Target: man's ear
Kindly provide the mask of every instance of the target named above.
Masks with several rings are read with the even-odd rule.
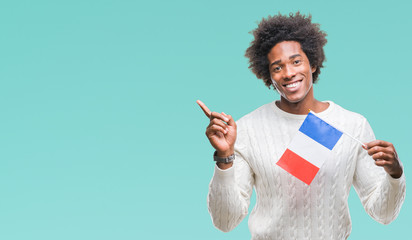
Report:
[[[311,70],[313,74],[316,70],[318,68],[315,66],[311,66]]]

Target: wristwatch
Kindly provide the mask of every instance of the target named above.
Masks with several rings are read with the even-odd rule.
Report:
[[[213,156],[214,160],[215,161],[219,163],[227,163],[225,164],[233,162],[234,158],[235,160],[235,155],[233,154],[227,157],[219,157],[217,156],[217,152],[215,151]]]

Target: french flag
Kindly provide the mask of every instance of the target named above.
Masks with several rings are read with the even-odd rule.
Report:
[[[311,112],[309,112],[296,135],[294,137],[286,150],[276,164],[288,172],[308,185],[312,182],[323,163],[330,158],[332,150],[341,137],[343,133],[315,115]]]

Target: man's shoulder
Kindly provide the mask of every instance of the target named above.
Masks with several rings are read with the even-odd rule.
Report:
[[[237,124],[245,124],[249,122],[253,122],[259,119],[261,119],[266,117],[269,115],[274,113],[273,106],[274,103],[275,105],[275,102],[269,102],[271,103],[267,103],[261,106],[249,113],[245,115],[238,120],[237,119]]]
[[[346,109],[339,105],[335,103],[333,103],[334,105],[334,114],[341,116],[345,116],[343,117],[355,120],[364,120],[365,118],[364,116],[356,112]]]
[[[356,112],[348,110],[335,103],[333,103],[334,105],[333,110],[328,117],[334,122],[338,123],[338,125],[345,126],[350,126],[355,127],[355,126],[359,127],[364,124],[365,121],[367,121],[365,117],[362,115]]]

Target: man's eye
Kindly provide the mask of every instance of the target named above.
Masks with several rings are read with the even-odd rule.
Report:
[[[272,70],[275,72],[279,72],[281,69],[281,67],[279,66],[276,67]]]
[[[294,64],[297,64],[301,63],[301,60],[296,60],[295,59]]]

